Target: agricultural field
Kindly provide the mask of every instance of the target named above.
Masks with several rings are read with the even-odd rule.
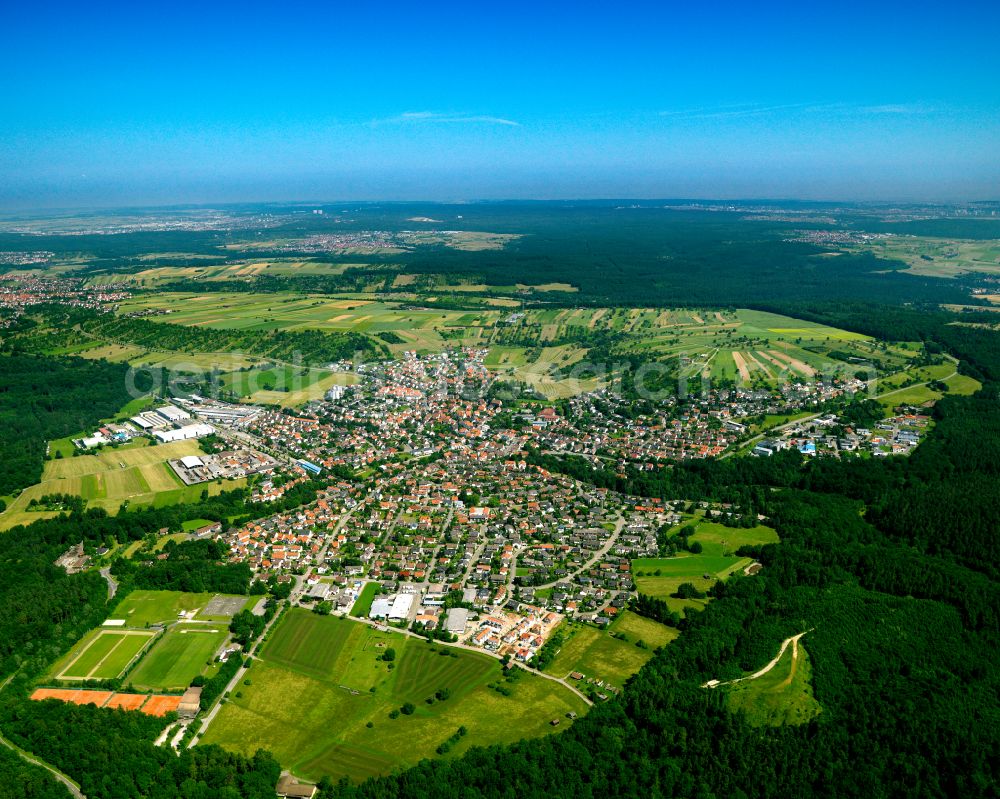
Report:
[[[403,304],[314,294],[233,294],[212,292],[208,294],[162,293],[133,298],[121,304],[121,312],[149,309],[171,310],[167,315],[157,317],[156,321],[185,325],[244,330],[299,330],[350,331],[375,335],[381,332],[392,332],[404,342],[388,344],[393,351],[401,352],[405,350],[438,351],[445,347],[446,340],[471,344],[483,342],[485,333],[500,314],[495,311],[470,312],[431,308],[404,308]],[[423,304],[431,307],[434,301],[428,297]]]
[[[232,694],[202,738],[202,743],[217,744],[249,754],[262,747],[270,750],[294,773],[311,780],[326,776],[359,780],[434,756],[438,747],[464,726],[467,732],[446,756],[463,753],[470,746],[506,742],[553,732],[550,720],[558,718],[568,725],[567,712],[586,713],[587,705],[573,693],[555,683],[516,668],[512,681],[507,682],[498,661],[491,657],[422,641],[338,617],[323,617],[295,608],[284,617],[247,675],[247,680]],[[413,714],[390,718],[390,713],[409,701],[414,706]],[[451,693],[445,700],[426,702],[443,689]],[[378,658],[391,648],[396,657],[390,662]],[[507,696],[489,686],[502,686]]]
[[[948,239],[914,236],[890,236],[892,237],[871,240],[860,247],[881,258],[903,262],[908,265],[908,271],[918,275],[933,277],[953,278],[970,273],[979,273],[993,275],[1000,274],[1000,240],[976,240]]]
[[[803,724],[816,716],[823,710],[814,696],[811,681],[811,665],[805,648],[800,640],[787,647],[773,669],[755,679],[748,679],[718,688],[724,691],[726,707],[733,712],[742,712],[750,723],[757,726],[776,726],[786,724]]]
[[[244,485],[245,479],[184,486],[168,464],[168,460],[201,453],[197,442],[192,440],[150,446],[145,438],[114,448],[107,448],[94,454],[51,459],[45,463],[41,482],[25,489],[0,516],[0,530],[52,516],[55,512],[29,510],[29,500],[52,494],[68,494],[83,497],[89,507],[99,507],[112,514],[117,513],[122,503],[127,502],[131,508],[151,505],[157,507],[199,500],[203,488],[212,495]]]
[[[557,654],[545,669],[546,673],[563,678],[573,672],[579,672],[587,678],[603,681],[621,689],[628,678],[637,672],[654,654],[654,650],[674,640],[679,634],[677,630],[625,610],[605,631],[576,621],[565,620],[559,630],[566,637]]]
[[[639,593],[662,599],[676,612],[685,612],[689,609],[702,609],[709,600],[693,598],[683,599],[672,596],[682,583],[691,583],[701,592],[707,591],[714,583],[746,568],[752,563],[752,559],[735,556],[734,552],[744,545],[778,543],[778,535],[772,528],[761,525],[752,529],[731,528],[699,518],[682,522],[676,529],[689,524],[696,524],[696,531],[689,541],[701,543],[703,549],[700,554],[682,552],[673,557],[634,559],[631,564],[635,582]]]
[[[138,690],[181,690],[187,688],[193,679],[209,665],[228,636],[228,628],[225,622],[213,624],[177,624],[171,627],[166,634],[159,639],[130,674],[127,681]]]
[[[981,383],[973,378],[958,373],[954,364],[946,362],[944,363],[911,368],[903,372],[880,380],[878,385],[879,393],[876,399],[889,411],[899,405],[911,405],[918,406],[932,404],[947,394],[970,395],[981,388]],[[946,390],[941,390],[940,386],[926,385],[931,381],[942,384]]]
[[[292,407],[323,396],[334,385],[355,385],[360,378],[352,372],[340,372],[304,367],[270,365],[223,374],[220,378],[221,388],[232,392],[242,399],[261,404],[275,404],[285,407]]]
[[[85,636],[69,653],[57,662],[50,672],[51,677],[61,680],[96,680],[117,678],[138,658],[156,636],[152,631],[98,628]]]
[[[747,310],[701,310],[634,308],[575,308],[532,309],[516,312],[486,308],[468,311],[433,308],[434,294],[413,295],[411,304],[384,300],[375,295],[235,294],[215,293],[156,293],[133,298],[122,303],[121,312],[155,309],[169,312],[155,320],[177,324],[239,330],[319,330],[364,333],[377,338],[379,333],[392,334],[387,345],[395,355],[407,350],[429,353],[458,345],[491,347],[487,365],[499,374],[522,381],[549,398],[567,397],[604,386],[606,381],[590,372],[573,373],[587,358],[591,345],[607,334],[628,338],[628,349],[656,361],[676,363],[683,377],[723,380],[763,386],[787,379],[809,380],[822,376],[851,374],[866,369],[883,374],[903,370],[919,352],[903,346],[888,346],[862,335],[776,314]],[[176,364],[165,354],[120,353],[133,364],[196,365],[199,359],[217,360],[215,355],[179,356]],[[261,401],[281,401],[270,395]]]
[[[210,255],[196,255],[180,253],[156,253],[145,256],[142,260],[151,262],[150,268],[133,273],[110,275],[99,275],[89,279],[87,284],[98,286],[112,281],[129,283],[142,288],[152,288],[177,281],[195,280],[209,282],[236,280],[259,276],[291,277],[306,276],[327,276],[340,275],[350,267],[364,265],[342,263],[334,264],[294,258],[250,259],[234,261],[216,265],[160,266],[155,263],[159,260],[172,260],[182,258],[186,260],[209,260],[217,257]]]

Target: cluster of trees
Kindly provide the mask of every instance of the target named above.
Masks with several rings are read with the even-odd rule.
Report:
[[[280,766],[270,754],[262,751],[250,758],[227,752],[216,746],[184,749],[178,754],[170,747],[156,747],[152,743],[164,727],[163,719],[120,710],[108,710],[47,700],[0,705],[0,722],[6,735],[19,746],[72,775],[87,797],[142,797],[146,799],[273,799],[275,785],[280,775]]]
[[[0,745],[0,799],[52,799],[66,799],[66,789],[40,767],[29,764],[12,750]]]
[[[150,553],[131,559],[117,558],[110,569],[116,577],[137,587],[146,589],[177,590],[196,593],[209,592],[244,594],[249,593],[252,571],[247,563],[228,563],[225,546],[212,538],[182,542],[168,541],[161,553]]]
[[[104,418],[113,417],[130,399],[127,380],[128,366],[78,358],[48,357],[14,353],[0,356],[0,452],[0,495],[10,494],[40,480],[48,441],[81,432]],[[139,375],[139,391],[148,390],[148,375]]]

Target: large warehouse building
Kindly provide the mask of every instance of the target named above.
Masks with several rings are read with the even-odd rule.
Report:
[[[156,431],[154,435],[158,440],[164,443],[201,437],[209,435],[215,432],[215,429],[210,425],[202,423],[196,423],[176,429]]]

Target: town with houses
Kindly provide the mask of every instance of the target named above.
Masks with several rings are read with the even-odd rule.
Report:
[[[122,283],[111,283],[100,285],[89,285],[82,278],[44,276],[31,273],[6,272],[0,275],[0,310],[11,311],[0,323],[9,326],[26,307],[53,303],[102,311],[106,311],[110,303],[116,303],[131,296]],[[23,253],[24,256],[38,256],[38,253]]]
[[[530,662],[565,617],[606,627],[635,594],[631,561],[660,554],[657,533],[680,523],[686,502],[621,495],[530,464],[528,452],[572,454],[616,468],[655,469],[666,459],[714,457],[748,440],[750,431],[744,420],[759,414],[809,411],[834,397],[861,390],[864,383],[793,383],[771,389],[720,389],[684,400],[669,398],[641,417],[625,413],[626,402],[603,389],[557,403],[501,399],[485,364],[486,348],[463,348],[430,355],[405,354],[401,359],[357,366],[358,385],[333,387],[324,397],[295,410],[226,402],[193,394],[140,413],[121,424],[107,425],[74,443],[86,450],[149,435],[161,442],[196,439],[212,442],[203,455],[189,455],[169,463],[185,484],[249,476],[252,502],[276,501],[291,488],[309,480],[319,487],[316,502],[236,526],[209,525],[192,535],[216,537],[225,544],[231,560],[249,564],[260,579],[294,584],[296,602],[336,614],[351,614],[365,595],[369,622],[428,633],[521,662]],[[928,416],[909,411],[887,419],[868,430],[842,426],[834,413],[812,413],[751,448],[758,457],[793,447],[811,456],[905,453],[918,443],[928,424]],[[723,519],[731,508],[704,505],[703,512]],[[330,367],[349,370],[347,361]]]

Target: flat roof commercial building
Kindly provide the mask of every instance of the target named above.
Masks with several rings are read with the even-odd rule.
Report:
[[[158,440],[165,443],[202,437],[214,433],[215,429],[211,426],[203,423],[197,423],[182,427],[177,429],[157,431],[153,434]]]
[[[181,409],[171,405],[167,405],[156,409],[155,413],[163,418],[168,422],[177,423],[190,418],[190,413]]]
[[[467,625],[469,614],[469,609],[459,607],[448,609],[445,625],[447,632],[459,635],[464,633]]]
[[[414,599],[414,594],[398,594],[393,600],[388,615],[389,620],[400,620],[408,618]]]

